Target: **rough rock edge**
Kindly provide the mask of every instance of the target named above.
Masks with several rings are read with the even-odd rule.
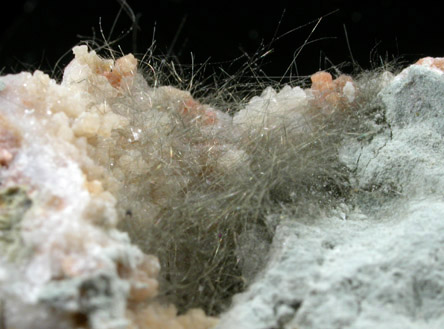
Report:
[[[117,216],[112,181],[107,181],[106,174],[88,155],[88,138],[95,136],[109,137],[113,130],[128,124],[125,118],[110,111],[106,102],[108,98],[117,96],[130,86],[137,71],[137,62],[131,54],[114,61],[102,59],[84,46],[74,48],[75,58],[65,70],[63,81],[59,84],[40,71],[0,77],[0,277],[0,327],[5,328],[76,328],[111,329],[149,326],[163,328],[207,328],[214,325],[216,320],[195,309],[184,315],[178,317],[175,308],[145,303],[157,294],[159,263],[154,256],[145,255],[129,241],[128,234],[116,230]]]

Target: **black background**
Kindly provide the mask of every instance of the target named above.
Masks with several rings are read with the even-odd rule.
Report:
[[[182,0],[146,1],[127,0],[138,21],[137,34],[129,36],[115,44],[115,49],[119,45],[126,52],[143,53],[151,44],[154,36],[157,54],[174,55],[176,60],[184,64],[191,63],[192,52],[195,64],[208,60],[217,65],[227,66],[240,56],[273,50],[263,59],[262,68],[270,77],[284,74],[299,48],[309,36],[318,21],[322,17],[307,44],[296,59],[297,73],[304,75],[352,60],[344,31],[346,27],[351,53],[355,61],[365,68],[379,64],[380,58],[387,59],[399,58],[408,63],[424,56],[444,56],[442,41],[443,30],[441,13],[436,6],[440,2],[419,2],[414,5],[407,5],[405,1],[385,0],[375,0],[371,2],[342,0],[318,1],[284,1],[280,0],[262,1],[188,1]],[[18,0],[9,2],[11,8],[2,12],[0,40],[0,68],[6,73],[38,68],[47,71],[53,69],[60,58],[62,66],[71,60],[69,50],[76,44],[95,35],[100,40],[99,20],[107,39],[114,21],[116,26],[110,40],[114,40],[132,25],[128,10],[123,10],[116,21],[121,4],[115,0],[91,0],[65,1],[43,0]]]

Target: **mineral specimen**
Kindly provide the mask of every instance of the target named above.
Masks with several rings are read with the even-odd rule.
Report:
[[[425,58],[395,77],[388,72],[355,78],[343,75],[334,79],[327,71],[313,74],[311,89],[297,86],[269,87],[231,115],[195,98],[189,92],[170,86],[149,86],[133,54],[106,60],[84,46],[73,48],[75,57],[66,68],[60,84],[41,71],[0,76],[0,327],[9,329],[46,328],[88,328],[95,329],[140,328],[203,329],[215,327],[218,320],[193,307],[199,306],[214,314],[220,312],[229,298],[247,283],[255,282],[244,295],[237,296],[234,308],[223,316],[218,328],[309,328],[380,327],[378,322],[401,319],[406,327],[414,318],[402,316],[388,320],[387,305],[403,314],[419,308],[418,318],[438,324],[442,282],[432,263],[438,260],[439,235],[429,234],[418,217],[425,216],[435,232],[440,232],[441,203],[412,198],[431,198],[441,186],[440,171],[441,107],[442,59]],[[384,213],[394,204],[401,207],[397,197],[407,196],[409,213],[402,218]],[[415,258],[409,263],[403,251],[388,260],[384,257],[401,245]],[[409,277],[416,277],[397,286],[390,280],[398,275]],[[422,258],[430,271],[424,274],[415,264]],[[384,227],[369,219],[375,214],[383,218]],[[407,306],[403,307],[400,299],[410,287]],[[439,182],[422,187],[421,182]],[[266,257],[273,238],[272,252]],[[383,288],[373,286],[385,281]],[[423,241],[433,241],[431,248]]]

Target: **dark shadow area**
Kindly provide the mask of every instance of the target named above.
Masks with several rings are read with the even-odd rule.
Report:
[[[440,27],[436,24],[438,12],[423,2],[417,3],[413,6],[394,0],[377,0],[370,2],[362,2],[346,0],[316,1],[286,1],[278,0],[264,4],[254,1],[190,1],[182,0],[142,1],[128,0],[128,7],[122,7],[122,1],[100,0],[82,0],[70,2],[50,0],[19,0],[10,2],[11,9],[2,12],[0,39],[0,68],[6,73],[38,68],[46,71],[53,70],[57,62],[62,67],[71,60],[70,48],[81,41],[93,38],[99,42],[104,40],[117,41],[123,34],[128,35],[113,44],[113,49],[122,48],[123,52],[143,53],[155,41],[157,54],[173,58],[183,64],[210,62],[234,72],[245,60],[236,61],[235,58],[252,56],[259,51],[264,57],[260,64],[266,75],[279,77],[283,75],[308,75],[318,70],[353,61],[365,68],[379,65],[381,61],[400,57],[410,63],[425,55],[438,56],[443,54],[435,36],[441,34]],[[138,28],[128,31],[135,19]]]

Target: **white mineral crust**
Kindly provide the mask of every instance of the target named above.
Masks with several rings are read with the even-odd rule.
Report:
[[[85,81],[89,78],[106,78],[94,76],[87,64],[82,64],[81,59],[95,58],[86,52],[86,47],[78,47],[76,51],[84,53],[75,59],[65,73],[64,81],[60,85],[41,72],[16,74],[0,77],[0,163],[1,198],[0,225],[2,229],[0,237],[0,297],[1,327],[22,329],[29,328],[74,328],[76,314],[86,315],[91,328],[127,328],[126,309],[131,287],[142,283],[132,280],[131,273],[136,273],[141,263],[151,262],[155,273],[159,263],[154,259],[147,259],[138,248],[131,244],[127,235],[114,228],[117,221],[114,196],[103,189],[101,182],[91,177],[100,176],[99,169],[87,155],[86,138],[92,134],[109,134],[112,129],[125,124],[125,120],[114,113],[104,113],[99,120],[91,120],[94,106],[105,106],[87,90]],[[151,290],[155,290],[157,283],[153,279]],[[110,86],[107,91],[114,92]]]

